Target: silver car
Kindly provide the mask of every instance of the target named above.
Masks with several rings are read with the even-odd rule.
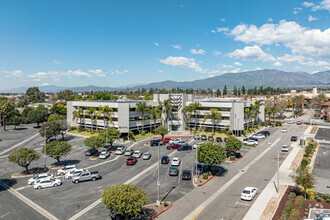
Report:
[[[149,160],[151,158],[151,154],[149,152],[145,152],[147,153],[144,153],[142,158],[144,159],[142,160]]]
[[[283,145],[282,148],[282,152],[289,152],[290,147],[287,145]]]
[[[39,180],[38,182],[34,183],[34,187],[35,189],[39,189],[51,187],[56,187],[62,184],[62,181],[59,179],[51,178],[47,178],[45,179]]]
[[[39,174],[33,177],[28,180],[28,184],[31,185],[38,181],[38,180],[43,179],[49,177],[53,177],[53,174],[49,173],[42,173],[44,174]]]
[[[102,151],[99,156],[100,159],[105,159],[109,157],[110,155],[110,153],[107,149],[106,151]]]
[[[125,147],[121,146],[123,147],[118,147],[116,150],[116,154],[119,155],[123,155],[125,153],[126,149],[126,147]]]
[[[135,152],[131,149],[127,149],[124,154],[126,156],[130,156]]]
[[[138,150],[139,151],[134,151],[134,152],[132,156],[138,158],[140,158],[142,156],[142,152]]]

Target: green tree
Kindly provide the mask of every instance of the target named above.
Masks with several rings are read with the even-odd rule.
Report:
[[[210,109],[211,112],[205,114],[204,117],[204,123],[207,119],[211,119],[212,123],[212,134],[214,131],[214,127],[216,120],[219,123],[221,120],[222,116],[220,112],[219,113],[217,109]]]
[[[164,136],[168,134],[169,133],[167,128],[163,126],[159,126],[155,131],[156,134],[161,135],[162,139],[164,139]]]
[[[245,95],[246,94],[246,90],[244,86],[243,85],[241,91],[242,95]]]
[[[46,142],[48,142],[50,138],[55,137],[60,134],[60,131],[59,124],[54,121],[49,121],[51,122],[47,122],[43,123],[39,130],[40,135],[45,138],[46,138]]]
[[[225,140],[226,144],[226,149],[232,151],[232,152],[236,152],[240,150],[242,147],[242,142],[238,139],[233,136],[229,137],[231,138],[228,138]]]
[[[28,121],[33,123],[37,123],[37,126],[40,127],[40,123],[46,121],[48,114],[48,109],[42,105],[39,105],[37,108],[29,112],[27,117]]]
[[[247,129],[249,129],[249,126],[252,115],[251,109],[249,108],[245,108],[244,111],[244,115],[247,120]]]
[[[25,94],[27,98],[29,103],[34,103],[43,102],[45,101],[45,97],[46,97],[44,93],[40,91],[38,87],[32,87],[26,90],[26,94]]]
[[[165,116],[164,123],[166,128],[167,126],[168,128],[168,121],[172,115],[173,110],[176,110],[176,108],[171,105],[171,101],[169,98],[168,100],[164,100],[164,102],[159,101],[159,105],[163,112]]]
[[[58,93],[57,94],[57,98],[58,100],[73,101],[74,95],[73,97],[73,92],[70,90],[65,90],[63,91],[62,91]]]
[[[155,107],[149,106],[148,109],[149,114],[149,118],[154,120],[154,130],[156,130],[157,119],[160,118],[162,119],[161,114],[162,113],[161,109],[158,108],[160,107]]]
[[[142,124],[142,131],[143,133],[144,129],[145,112],[148,112],[149,108],[146,102],[138,102],[136,105],[136,111],[141,112]]]
[[[20,166],[25,167],[27,173],[29,173],[28,167],[32,161],[37,160],[41,157],[40,156],[34,149],[31,149],[23,147],[24,148],[16,149],[15,149],[9,154],[8,159],[9,162],[15,163]]]
[[[143,206],[150,202],[150,197],[147,192],[143,188],[139,188],[134,185],[126,184],[120,184],[120,185],[108,187],[102,194],[101,197],[102,201],[105,205],[108,210],[117,213],[124,215],[126,219],[139,216]]]
[[[113,112],[113,109],[107,105],[103,106],[99,106],[98,111],[98,115],[99,113],[101,117],[103,117],[104,124],[104,128],[107,127],[108,127],[108,123],[105,122],[112,122],[112,119],[111,112]]]
[[[6,129],[6,120],[9,113],[10,112],[14,110],[14,105],[10,102],[5,99],[1,99],[0,102],[0,126],[2,123],[4,132]]]
[[[113,127],[111,127],[106,129],[105,129],[100,132],[99,135],[101,137],[106,141],[106,139],[112,148],[113,144],[113,143],[115,140],[120,138],[121,134],[119,130]]]
[[[82,118],[85,116],[83,108],[79,107],[78,108],[78,109],[74,111],[73,112],[73,120],[76,120],[77,123],[79,118],[79,126],[81,129],[82,125]]]
[[[50,109],[50,113],[53,114],[58,114],[63,116],[66,117],[67,111],[67,110],[64,104],[60,103],[57,103],[53,105]]]
[[[94,124],[95,116],[96,109],[92,107],[88,109],[87,113],[89,116],[91,120],[91,131],[93,131]]]
[[[226,158],[226,153],[223,148],[223,147],[213,142],[205,142],[207,143],[202,143],[198,149],[198,161],[202,163],[209,164],[213,167],[213,165],[220,165]]]
[[[64,141],[59,141],[57,140],[46,144],[46,154],[51,157],[55,159],[56,159],[58,164],[60,163],[60,158],[67,155],[70,151],[72,147],[68,142]],[[45,145],[43,148],[43,153],[45,149]]]
[[[194,102],[190,104],[183,109],[184,112],[192,113],[194,114],[194,118],[195,130],[197,130],[197,115],[199,112],[199,108],[203,107],[202,106],[199,102]],[[191,116],[191,114],[188,114],[187,119],[188,117],[188,121],[190,120]]]
[[[9,124],[14,125],[14,129],[16,130],[16,126],[20,125],[22,122],[22,118],[19,116],[15,115],[9,119]]]
[[[99,148],[104,147],[106,141],[105,138],[98,136],[93,136],[91,137],[90,137],[84,140],[84,144],[89,147],[91,148],[95,148],[95,149]]]
[[[31,107],[25,107],[22,112],[22,115],[21,113],[23,123],[29,123],[28,118],[28,113],[34,109]]]
[[[308,189],[313,189],[316,182],[315,178],[312,172],[311,172],[307,169],[301,170],[303,169],[297,169],[295,173],[294,173],[289,176],[293,179],[297,186],[302,186],[305,192],[306,192],[307,188]],[[305,194],[305,200],[306,198],[306,193]]]
[[[49,122],[61,120],[65,120],[65,117],[61,115],[57,114],[53,114],[49,116],[47,122]]]
[[[227,87],[225,84],[223,91],[223,95],[226,96],[228,94]]]
[[[238,92],[236,86],[234,86],[233,95],[236,96],[238,95]]]

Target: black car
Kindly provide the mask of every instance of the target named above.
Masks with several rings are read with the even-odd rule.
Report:
[[[291,141],[297,141],[298,137],[296,136],[292,136],[291,139]]]
[[[187,170],[184,170],[182,173],[182,180],[191,180],[191,171]]]
[[[177,149],[179,151],[183,151],[192,150],[192,147],[187,145],[183,146],[182,146]]]
[[[208,136],[208,140],[210,141],[214,141],[214,140],[213,136]]]
[[[157,140],[151,140],[150,142],[150,146],[158,146],[158,143],[160,145],[164,145],[164,142],[160,141],[160,139],[155,139]]]
[[[162,156],[161,160],[161,164],[168,164],[170,160],[168,156]]]
[[[221,137],[217,137],[216,140],[218,142],[222,142],[222,138]]]
[[[98,153],[98,150],[94,148],[91,148],[85,151],[85,156],[90,156],[94,155]]]
[[[207,140],[207,139],[206,135],[201,135],[201,140]]]
[[[270,134],[270,132],[268,131],[262,131],[258,133],[262,134],[266,136],[269,136]]]

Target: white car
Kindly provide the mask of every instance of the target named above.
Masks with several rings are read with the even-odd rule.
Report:
[[[147,152],[143,154],[143,160],[149,160],[151,158],[151,154],[148,152]]]
[[[250,145],[258,145],[258,141],[252,140],[253,139],[249,139],[242,142],[245,144]]]
[[[126,156],[130,156],[135,152],[131,149],[127,149],[124,154]]]
[[[258,134],[253,135],[253,138],[261,139],[265,139],[265,135],[260,133]]]
[[[193,147],[191,148],[195,149],[201,146],[199,145],[201,144],[195,144],[191,146]]]
[[[169,143],[170,144],[176,144],[181,141],[181,138],[174,138],[170,140]]]
[[[28,184],[31,185],[38,181],[38,180],[43,179],[49,177],[53,177],[53,174],[49,173],[42,173],[44,174],[39,174],[35,176],[34,176],[28,180]]]
[[[288,130],[289,129],[285,127],[283,128],[282,129],[282,133],[286,133]]]
[[[171,162],[171,165],[174,166],[179,166],[181,162],[179,158],[175,157],[174,157]]]
[[[142,156],[142,152],[140,151],[134,151],[133,155],[131,156],[133,157],[140,158]]]
[[[57,171],[57,175],[65,175],[67,173],[77,169],[76,166],[77,165],[67,165],[69,166],[65,166],[65,167],[60,169]]]
[[[246,187],[241,194],[241,199],[244,200],[249,200],[249,201],[253,200],[254,196],[255,198],[258,192],[258,189],[254,187]]]
[[[289,152],[290,147],[287,145],[283,145],[281,151],[284,152]]]
[[[178,144],[183,146],[188,145],[188,142],[184,141],[180,141],[175,144]]]
[[[38,182],[34,183],[34,187],[35,189],[39,189],[51,187],[56,187],[62,184],[62,181],[59,179],[51,178],[47,178],[45,179],[39,180]]]
[[[295,120],[290,120],[289,119],[288,124],[295,124],[296,123]]]
[[[100,159],[105,159],[109,157],[110,156],[110,152],[108,150],[105,150],[101,151],[101,152],[99,156]]]
[[[66,179],[72,179],[73,174],[74,175],[77,175],[83,172],[84,171],[86,170],[83,169],[76,169],[76,170],[66,173],[65,176]]]
[[[126,147],[118,147],[116,150],[116,154],[119,155],[123,155],[125,153],[126,149]]]

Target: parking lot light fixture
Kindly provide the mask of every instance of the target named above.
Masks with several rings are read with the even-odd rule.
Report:
[[[46,162],[46,151],[47,137],[46,130],[50,127],[45,127],[44,130],[45,142],[44,151],[43,149],[44,153],[43,151],[44,155],[44,163],[45,171],[47,169]]]
[[[157,143],[158,147],[158,177],[157,184],[158,194],[157,201],[157,205],[160,205],[160,142]]]

